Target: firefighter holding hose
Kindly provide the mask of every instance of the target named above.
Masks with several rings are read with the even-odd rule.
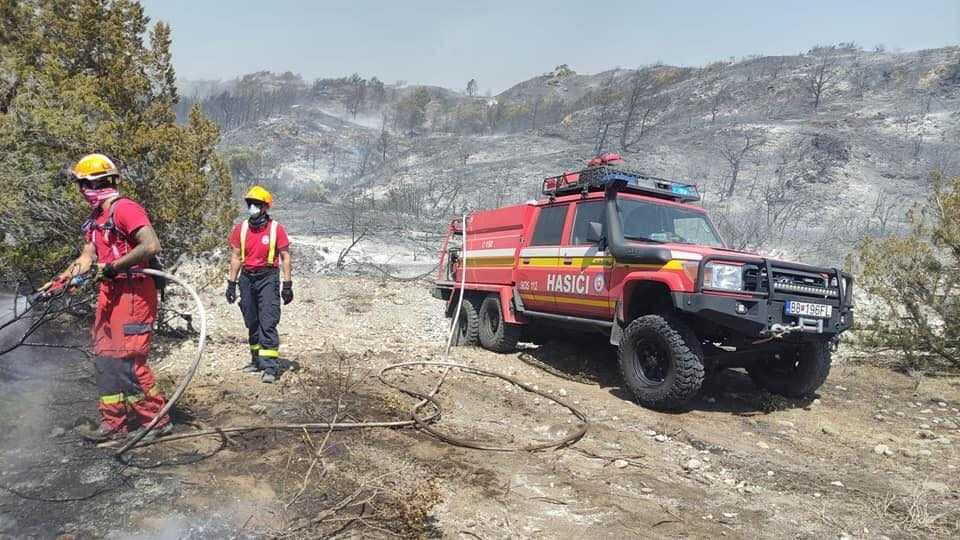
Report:
[[[162,247],[144,208],[135,201],[121,197],[118,189],[119,169],[110,158],[101,154],[91,154],[82,158],[69,172],[87,203],[91,206],[91,215],[83,227],[85,242],[78,258],[63,272],[41,288],[48,291],[62,288],[74,277],[90,273],[99,283],[96,311],[92,334],[101,421],[97,429],[77,428],[85,439],[97,442],[120,439],[130,435],[131,421],[138,423],[141,431],[163,408],[165,399],[147,362],[158,304],[158,291],[152,277],[133,271],[148,267]],[[146,437],[150,439],[171,433],[173,427],[168,415],[159,421]]]
[[[226,294],[227,303],[236,302],[238,286],[240,295],[240,307],[248,333],[251,361],[242,371],[249,373],[261,373],[262,383],[273,383],[279,375],[279,335],[277,329],[281,313],[280,303],[289,304],[293,299],[291,272],[292,265],[289,250],[289,240],[284,227],[270,217],[267,211],[272,206],[273,197],[267,190],[259,186],[253,186],[244,197],[249,217],[234,227],[229,237],[229,243],[232,249]],[[281,289],[280,276],[281,271],[283,276]]]

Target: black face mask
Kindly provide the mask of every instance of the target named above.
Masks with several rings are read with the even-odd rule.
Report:
[[[261,212],[254,216],[250,216],[248,219],[250,226],[255,230],[259,229],[266,225],[269,219],[269,215],[265,211],[261,210]]]

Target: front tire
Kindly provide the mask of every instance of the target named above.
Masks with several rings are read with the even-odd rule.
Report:
[[[506,353],[514,351],[521,334],[521,326],[503,321],[501,303],[498,296],[491,295],[486,297],[480,307],[479,338],[481,345],[492,352]]]
[[[747,371],[756,385],[772,393],[794,398],[806,397],[816,391],[827,379],[832,362],[830,344],[824,340],[803,343],[771,356],[758,359],[754,365],[748,367]]]
[[[705,373],[702,350],[695,334],[680,320],[664,315],[646,315],[633,320],[624,330],[618,350],[618,361],[624,382],[634,395],[639,403],[649,408],[667,410],[681,408],[698,394],[704,381]]]

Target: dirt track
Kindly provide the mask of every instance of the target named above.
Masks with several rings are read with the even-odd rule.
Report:
[[[295,434],[265,431],[224,440],[199,439],[159,446],[138,453],[137,467],[115,468],[96,450],[77,445],[68,434],[37,437],[41,456],[67,457],[82,466],[35,476],[23,465],[23,449],[4,442],[4,484],[23,489],[76,492],[69,479],[100,466],[104,484],[111,476],[127,479],[110,493],[82,503],[43,503],[0,492],[0,534],[48,537],[67,532],[79,537],[140,534],[178,537],[363,535],[441,536],[450,538],[715,537],[952,537],[960,533],[960,430],[960,379],[915,379],[878,368],[857,366],[841,357],[817,400],[787,401],[756,390],[744,373],[726,371],[688,413],[668,415],[634,405],[619,387],[612,352],[599,340],[585,338],[527,346],[521,354],[499,355],[476,349],[456,349],[452,360],[506,373],[550,392],[585,412],[592,422],[586,437],[570,449],[532,453],[491,453],[453,447],[415,430]],[[287,421],[405,419],[414,400],[384,388],[374,377],[381,366],[402,361],[438,359],[446,329],[439,304],[423,286],[352,278],[298,279],[297,301],[286,309],[281,327],[282,353],[295,367],[271,387],[237,371],[246,355],[239,312],[213,295],[211,351],[179,414],[182,432],[197,426]],[[519,444],[553,439],[572,429],[576,420],[560,407],[499,381],[451,372],[438,395],[445,413],[437,428],[456,435],[497,444]],[[175,379],[188,363],[192,344],[170,344],[157,361],[162,378]],[[426,390],[435,383],[439,370],[410,370],[401,376],[405,383]],[[58,408],[56,426],[68,423],[78,410]],[[92,416],[93,392],[87,388],[88,408]],[[110,502],[123,500],[116,511],[107,511]]]

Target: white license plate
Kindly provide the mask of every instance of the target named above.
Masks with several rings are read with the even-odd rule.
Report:
[[[820,304],[792,301],[785,302],[785,311],[786,315],[801,316],[828,319],[832,316],[832,306]]]

